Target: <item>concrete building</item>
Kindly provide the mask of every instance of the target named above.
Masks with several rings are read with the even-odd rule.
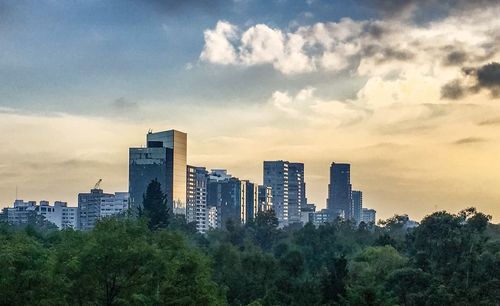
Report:
[[[40,205],[38,206],[36,210],[38,214],[44,216],[46,220],[56,225],[60,229],[70,229],[68,228],[77,229],[78,227],[78,219],[79,215],[78,211],[78,207],[68,207],[66,202],[56,201],[52,207],[48,201],[40,201]]]
[[[272,209],[273,209],[273,205],[272,188],[267,186],[262,185],[258,185],[258,206],[259,204],[258,211],[261,212],[268,211]]]
[[[367,224],[370,225],[370,224],[372,225],[376,224],[376,211],[373,209],[363,208],[362,211],[362,221]]]
[[[332,219],[341,216],[346,219],[350,219],[352,216],[352,188],[350,178],[350,164],[338,163],[331,163],[330,172],[330,183],[328,186],[328,191],[327,208],[330,212]]]
[[[281,161],[264,161],[263,168],[263,185],[272,188],[273,207],[281,227],[288,225],[289,221],[289,162],[280,160]]]
[[[214,229],[219,228],[218,220],[217,207],[209,207],[207,212],[208,216],[207,221],[208,229]]]
[[[99,217],[100,219],[108,217],[116,216],[121,214],[125,214],[128,209],[129,196],[128,192],[117,192],[111,197],[107,197],[101,198],[100,213]]]
[[[323,210],[314,213],[314,219],[313,223],[317,226],[319,226],[332,220],[332,218],[330,214],[330,210],[326,209],[321,209]]]
[[[352,204],[353,202],[352,209],[353,212],[352,219],[357,223],[355,224],[359,224],[362,220],[363,197],[363,193],[361,191],[357,191],[353,190],[352,193]]]
[[[178,214],[186,214],[186,202],[187,198],[186,194],[187,190],[186,186],[187,178],[187,166],[186,162],[187,156],[187,134],[174,130],[154,133],[150,131],[147,135],[147,148],[129,148],[129,184],[130,204],[132,209],[135,210],[142,205],[143,196],[147,188],[151,181],[156,179],[161,184],[162,190],[167,195],[167,204],[173,213]]]
[[[306,193],[306,185],[304,175],[304,163],[289,163],[288,170],[288,175],[289,179],[288,186],[288,218],[290,224],[295,223],[299,223],[302,221],[301,216],[301,208],[307,204]]]
[[[3,214],[5,219],[9,224],[16,225],[20,225],[35,222],[35,218],[38,216],[42,216],[47,221],[53,224],[60,229],[65,229],[70,228],[77,229],[78,225],[78,207],[68,207],[66,202],[55,201],[53,206],[50,205],[48,201],[41,200],[38,206],[36,201],[31,201],[25,202],[22,200],[15,200],[13,207],[3,208]]]
[[[204,234],[209,228],[208,220],[207,199],[208,175],[208,171],[203,167],[187,166],[187,186],[186,215],[186,219],[188,223],[196,222],[195,223],[197,231]]]
[[[113,194],[104,193],[102,189],[94,188],[90,190],[90,193],[82,193],[78,194],[78,209],[79,213],[78,222],[79,224],[78,229],[83,230],[90,230],[94,228],[97,221],[99,220],[101,212],[101,205],[102,199],[114,197]]]

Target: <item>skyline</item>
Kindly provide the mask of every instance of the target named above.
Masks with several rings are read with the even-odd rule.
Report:
[[[0,1],[0,143],[0,206],[12,205],[18,185],[20,198],[76,203],[76,193],[87,191],[101,177],[106,191],[127,191],[128,148],[143,145],[145,131],[174,128],[188,133],[188,164],[229,170],[234,176],[262,183],[262,160],[291,160],[304,163],[308,199],[320,208],[326,205],[329,166],[333,161],[350,163],[353,189],[363,191],[364,205],[377,210],[379,220],[390,217],[395,213],[406,213],[417,220],[437,209],[455,212],[470,205],[493,216],[493,222],[500,223],[500,132],[500,50],[500,5],[494,1],[458,1],[441,3],[433,0],[409,1],[373,1],[377,6],[371,6],[360,0],[344,1],[305,0],[301,1],[219,0],[214,8],[195,0],[181,4],[171,1],[17,1]]]

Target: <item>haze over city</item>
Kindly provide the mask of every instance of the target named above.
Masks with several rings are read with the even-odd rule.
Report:
[[[331,161],[350,163],[352,185],[363,191],[365,206],[377,209],[377,218],[384,219],[396,213],[405,213],[418,220],[435,210],[457,211],[470,205],[493,216],[493,223],[500,222],[500,132],[500,35],[500,4],[496,1],[396,1],[250,0],[214,1],[210,6],[204,1],[26,1],[0,1],[0,205],[11,205],[16,196],[28,200],[62,200],[75,205],[78,192],[86,192],[102,177],[102,188],[111,191],[128,191],[128,148],[144,145],[146,131],[181,130],[188,134],[188,164],[227,169],[235,176],[262,184],[262,160],[283,160],[304,162],[308,201],[322,208],[326,203]]]

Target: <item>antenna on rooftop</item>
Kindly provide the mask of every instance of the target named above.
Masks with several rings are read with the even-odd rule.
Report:
[[[148,134],[152,134],[153,132],[153,130],[151,128],[148,130]]]

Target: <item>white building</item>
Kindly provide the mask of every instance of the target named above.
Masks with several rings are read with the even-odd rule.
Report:
[[[104,218],[118,215],[124,213],[128,208],[129,196],[129,192],[117,192],[111,197],[101,198],[100,209],[100,213],[99,218]]]
[[[218,219],[217,208],[215,207],[210,207],[207,211],[207,218],[208,228],[210,229],[214,229],[218,228]]]
[[[78,225],[78,207],[68,207],[66,202],[56,201],[52,207],[48,201],[40,201],[40,205],[36,208],[37,214],[44,216],[46,220],[56,225],[60,229],[69,229],[67,228],[77,229]]]

